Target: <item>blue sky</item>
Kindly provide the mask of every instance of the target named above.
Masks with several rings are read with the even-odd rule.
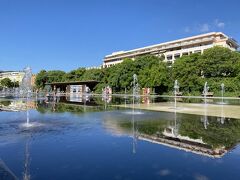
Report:
[[[239,14],[240,0],[234,0],[143,0],[38,0],[0,0],[0,70],[20,70],[27,66],[31,66],[35,73],[42,69],[50,70],[55,69],[67,71],[81,67],[96,66],[101,65],[104,56],[115,51],[131,49],[162,42],[213,31],[221,31],[234,38],[240,42],[240,25]]]

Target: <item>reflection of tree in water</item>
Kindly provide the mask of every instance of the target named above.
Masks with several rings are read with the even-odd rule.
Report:
[[[224,147],[228,149],[231,148],[239,142],[240,142],[240,120],[234,119],[226,119],[224,124],[218,122],[216,117],[208,117],[208,123],[209,121],[208,129],[205,129],[203,125],[199,116],[186,115],[182,114],[178,114],[178,119],[175,124],[174,120],[169,122],[168,120],[151,120],[145,119],[147,120],[138,121],[137,128],[138,126],[138,134],[144,134],[149,135],[153,137],[164,137],[163,132],[168,129],[170,130],[172,126],[172,131],[176,129],[175,133],[179,134],[179,135],[188,137],[192,139],[202,139],[202,141],[213,148]],[[132,122],[125,120],[127,121],[117,121],[118,125],[122,128],[128,130],[132,129]]]
[[[224,124],[218,122],[216,117],[208,117],[208,122],[209,122],[207,131],[204,127],[203,127],[201,122],[197,119],[185,118],[187,119],[182,120],[181,125],[179,130],[181,135],[182,134],[195,139],[200,138],[202,138],[204,142],[210,145],[215,148],[225,146],[223,147],[230,148],[232,147],[240,141],[240,120],[232,119],[227,119]]]
[[[4,101],[0,101],[0,106],[9,106],[11,103],[11,101],[5,100]]]
[[[136,149],[138,136],[138,129],[137,122],[135,120],[135,116],[133,113],[132,118],[132,139],[133,137],[132,146],[132,151],[134,155],[136,153]]]
[[[57,103],[58,104],[54,104],[54,108],[53,108],[52,104],[45,105],[47,104],[38,105],[37,111],[39,111],[41,113],[47,113],[52,112],[59,113],[70,112],[76,114],[80,114],[86,112],[92,112],[103,111],[104,109],[104,107],[94,106],[88,106],[73,104]]]

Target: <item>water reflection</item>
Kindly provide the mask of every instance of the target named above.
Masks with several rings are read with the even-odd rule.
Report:
[[[132,115],[132,123],[128,122],[128,117],[124,117],[125,121],[122,116],[109,117],[109,115],[105,115],[105,125],[110,126],[111,132],[114,132],[113,128],[115,128],[115,131],[118,135],[121,131],[122,134],[132,134],[133,140],[133,149],[136,153],[135,147],[136,143],[136,139],[142,140],[167,146],[173,148],[175,148],[210,157],[217,158],[221,157],[227,152],[233,148],[239,141],[240,137],[240,121],[235,119],[229,119],[223,124],[220,122],[218,122],[216,117],[207,117],[208,124],[208,128],[202,125],[202,119],[205,119],[206,117],[187,115],[174,113],[174,116],[170,113],[156,113],[152,112],[151,115],[147,112],[140,116]]]
[[[24,167],[23,176],[23,180],[29,180],[31,179],[30,170],[30,149],[29,151],[30,138],[28,138],[26,142],[25,149]]]
[[[130,110],[127,110],[114,106],[106,100],[102,101],[102,97],[87,97],[81,97],[74,100],[62,97],[58,100],[52,101],[48,100],[32,101],[27,102],[23,100],[9,101],[0,101],[1,109],[4,110],[26,110],[26,103],[28,108],[34,108],[39,112],[44,114],[47,113],[62,113],[69,112],[73,114],[80,114],[90,112],[103,112],[104,119],[106,127],[110,124],[115,124],[114,128],[110,128],[112,133],[113,132],[124,134],[131,134],[132,138],[132,152],[136,154],[137,139],[156,143],[183,150],[212,157],[220,157],[233,148],[240,141],[240,120],[227,118],[225,116],[225,105],[218,106],[221,108],[221,114],[217,117],[208,116],[208,103],[204,102],[204,116],[195,115],[179,114],[176,107],[173,113],[161,112],[141,111],[141,113],[135,113],[140,111],[134,108],[140,104],[133,104],[134,107]],[[125,104],[131,104],[132,99],[122,98],[117,99],[112,99],[116,104],[120,103]],[[114,111],[113,115],[111,111]]]
[[[4,161],[0,159],[0,178],[4,180],[6,179],[7,180],[15,180],[19,179],[17,177],[9,168],[4,162]]]
[[[53,101],[44,99],[38,101],[28,102],[21,100],[11,100],[0,103],[0,106],[4,108],[21,110],[24,112],[5,112],[0,114],[0,154],[5,163],[0,163],[0,173],[8,174],[13,179],[17,177],[21,179],[45,179],[48,177],[53,177],[53,179],[95,179],[101,177],[101,179],[114,179],[119,172],[121,177],[126,179],[131,176],[131,172],[136,172],[136,174],[132,174],[131,179],[145,179],[140,176],[148,173],[151,179],[159,179],[159,175],[174,179],[178,178],[182,171],[187,172],[182,176],[187,180],[189,174],[193,175],[197,172],[206,172],[206,176],[209,176],[209,172],[200,168],[204,167],[212,171],[221,166],[229,171],[233,168],[237,169],[237,165],[229,167],[229,161],[225,163],[230,157],[235,159],[237,163],[237,156],[232,153],[227,156],[223,156],[228,152],[234,149],[240,141],[240,119],[225,118],[226,111],[225,106],[217,106],[221,112],[218,117],[207,116],[208,104],[204,107],[207,112],[203,115],[195,115],[179,113],[180,110],[176,108],[171,112],[158,112],[141,110],[141,113],[137,113],[139,105],[137,102],[132,109],[121,108],[114,106],[119,104],[132,106],[132,98],[118,98],[112,97],[112,101],[109,103],[100,97],[87,98],[77,102],[61,97],[57,100]],[[42,125],[29,128],[24,128],[18,125],[26,118],[25,114],[26,106],[29,102],[30,112],[30,122]],[[218,166],[214,166],[220,161],[212,158],[221,158],[222,164]],[[156,164],[153,169],[153,164]]]

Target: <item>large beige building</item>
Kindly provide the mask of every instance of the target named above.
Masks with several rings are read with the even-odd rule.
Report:
[[[25,74],[23,71],[0,71],[0,81],[5,78],[9,78],[12,82],[17,82],[21,83],[23,78]]]
[[[203,53],[204,50],[210,48],[214,46],[220,46],[228,48],[234,51],[239,47],[238,43],[233,39],[221,32],[210,32],[212,33],[208,33],[190,37],[172,41],[167,42],[141,48],[125,51],[114,52],[110,55],[105,56],[104,58],[103,67],[109,67],[116,64],[120,63],[126,58],[130,58],[133,60],[138,56],[150,54],[158,56],[163,56],[165,60],[164,61],[170,64],[174,63],[174,61],[184,55],[188,55],[194,53]]]

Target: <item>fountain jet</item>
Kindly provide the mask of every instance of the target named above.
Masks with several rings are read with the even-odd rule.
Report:
[[[31,126],[29,120],[29,108],[28,110],[29,98],[31,97],[32,93],[32,85],[31,81],[32,75],[32,69],[30,67],[26,67],[24,70],[25,74],[23,78],[22,82],[20,86],[20,93],[22,97],[26,97],[26,108],[27,120],[25,125],[26,127],[30,127]]]

